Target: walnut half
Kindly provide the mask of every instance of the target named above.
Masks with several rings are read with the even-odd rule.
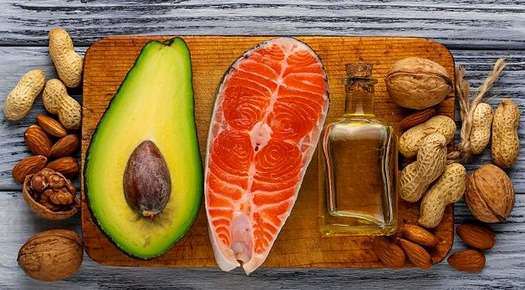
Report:
[[[45,168],[36,173],[26,177],[23,186],[23,195],[25,200],[33,212],[43,218],[51,220],[61,220],[66,219],[76,214],[78,210],[80,202],[76,194],[76,190],[69,179],[60,173],[48,168]]]

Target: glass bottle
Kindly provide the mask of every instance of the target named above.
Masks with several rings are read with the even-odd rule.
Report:
[[[374,86],[376,82],[372,77],[372,64],[350,64],[346,66],[348,76],[346,86],[345,112],[342,118],[326,126],[322,134],[322,144],[320,152],[321,204],[320,224],[322,235],[327,236],[356,235],[388,235],[395,232],[397,225],[397,138],[392,127],[375,119],[373,107]]]

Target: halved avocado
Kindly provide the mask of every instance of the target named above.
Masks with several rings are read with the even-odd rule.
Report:
[[[146,259],[158,256],[165,252],[188,231],[198,213],[202,195],[202,167],[197,138],[193,107],[194,107],[191,63],[189,50],[182,38],[175,38],[164,42],[152,41],[145,45],[135,63],[127,75],[99,123],[88,150],[85,171],[85,186],[90,209],[100,227],[118,247],[131,256]],[[154,215],[144,215],[128,200],[125,183],[125,174],[128,179],[132,178],[144,180],[126,180],[133,186],[142,185],[137,191],[148,189],[148,182],[154,183],[150,191],[141,196],[146,199],[154,198],[159,185],[164,183],[162,194],[168,193],[168,198],[163,197],[163,205],[158,207]],[[161,177],[153,171],[160,167],[164,173],[167,166],[167,176]],[[145,153],[154,152],[154,156],[143,162]],[[140,157],[132,158],[133,164],[129,165],[132,155]],[[156,160],[164,160],[151,165]],[[151,204],[158,204],[154,200]]]

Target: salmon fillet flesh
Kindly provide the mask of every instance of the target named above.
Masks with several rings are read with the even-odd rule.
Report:
[[[327,77],[319,57],[304,43],[288,36],[263,42],[247,52],[233,64],[222,80],[216,99],[208,138],[205,180],[205,199],[210,238],[217,264],[224,272],[242,266],[247,274],[251,273],[265,261],[296,200],[301,183],[316,146],[329,107]]]

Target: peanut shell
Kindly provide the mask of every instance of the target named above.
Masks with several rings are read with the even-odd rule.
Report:
[[[66,129],[79,129],[81,121],[81,105],[67,93],[67,89],[61,81],[57,79],[50,79],[46,84],[42,96],[44,105],[47,111],[53,114],[57,114],[59,120]]]
[[[492,108],[489,104],[483,103],[479,103],[476,107],[473,115],[472,124],[472,128],[469,140],[470,140],[472,154],[481,154],[488,144],[490,140],[491,134],[491,128],[493,117],[493,113]]]
[[[417,202],[425,192],[431,183],[441,176],[446,164],[446,141],[444,136],[439,133],[434,133],[427,136],[424,140],[418,152],[416,161],[410,164],[401,171],[400,180],[400,195],[403,200],[410,202]]]
[[[463,196],[466,186],[466,169],[460,163],[453,163],[446,166],[442,175],[432,186],[421,201],[420,210],[420,216],[418,220],[419,224],[427,228],[433,228],[439,225],[443,217],[444,212],[447,205],[459,201]]]
[[[500,104],[495,111],[492,129],[492,159],[495,164],[503,168],[508,168],[512,166],[517,159],[519,153],[520,143],[518,132],[520,113],[516,104],[509,99],[505,99]]]
[[[427,121],[411,128],[402,134],[399,140],[399,152],[406,158],[411,158],[417,155],[417,153],[425,137],[433,133],[440,133],[446,138],[446,144],[448,144],[454,139],[456,128],[455,122],[449,117],[441,115],[438,115],[431,118]]]
[[[75,52],[72,40],[68,32],[60,28],[54,28],[49,31],[49,53],[57,71],[59,77],[67,87],[74,88],[79,86],[82,78],[83,60],[79,54]]]
[[[4,105],[4,115],[7,120],[12,121],[18,121],[25,117],[30,111],[36,98],[40,93],[44,87],[46,75],[44,71],[40,69],[35,69],[24,74],[13,89],[6,98]]]

